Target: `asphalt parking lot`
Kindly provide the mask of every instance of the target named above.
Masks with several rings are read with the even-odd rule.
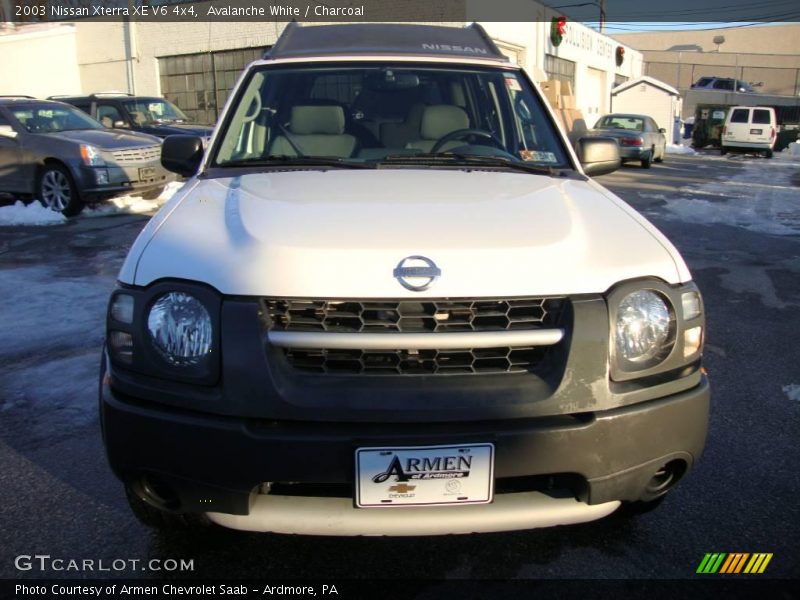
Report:
[[[652,220],[679,247],[704,295],[708,321],[705,361],[712,386],[711,426],[705,454],[690,476],[676,488],[658,510],[632,519],[616,515],[584,525],[512,533],[428,538],[329,538],[247,534],[217,530],[199,538],[153,533],[139,524],[130,514],[121,487],[106,464],[98,427],[96,387],[107,297],[130,244],[148,219],[147,215],[103,216],[51,227],[0,227],[0,287],[3,303],[0,343],[0,491],[2,495],[0,573],[3,578],[90,577],[92,573],[60,573],[16,569],[15,556],[41,554],[68,559],[194,559],[194,571],[173,573],[127,570],[102,576],[151,577],[381,578],[468,579],[696,578],[696,568],[706,552],[773,552],[768,571],[770,577],[800,577],[800,482],[798,436],[800,425],[800,358],[795,337],[800,328],[800,162],[712,155],[671,157],[649,170],[628,166],[598,180]]]

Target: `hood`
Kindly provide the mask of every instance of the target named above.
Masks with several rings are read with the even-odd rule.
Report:
[[[162,141],[154,137],[133,132],[124,132],[119,130],[101,129],[87,129],[85,130],[76,130],[47,134],[46,135],[69,140],[80,143],[89,144],[105,150],[114,150],[128,148],[151,146]]]
[[[179,134],[194,135],[205,138],[210,136],[213,131],[213,127],[200,125],[173,123],[167,124],[149,124],[140,126],[139,131],[162,138],[171,135]]]
[[[227,294],[341,298],[468,297],[600,293],[622,280],[653,275],[673,284],[690,277],[678,254],[660,233],[628,206],[592,181],[493,171],[381,169],[373,170],[285,171],[189,182],[154,218],[137,239],[120,274],[121,281],[143,286],[163,278],[179,278],[204,282]],[[441,270],[441,276],[424,292],[407,291],[393,276],[393,270],[403,258],[414,255],[429,257]]]

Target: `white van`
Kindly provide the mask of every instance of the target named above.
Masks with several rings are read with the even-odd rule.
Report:
[[[323,535],[422,535],[500,531],[576,523],[601,518],[625,503],[636,510],[652,507],[692,468],[704,448],[709,412],[709,386],[700,364],[705,323],[702,299],[680,254],[664,236],[631,207],[590,178],[621,166],[616,140],[601,137],[582,139],[574,151],[541,93],[522,69],[505,58],[482,29],[368,23],[303,27],[291,23],[277,43],[240,78],[207,148],[200,137],[170,136],[163,142],[162,163],[190,178],[143,230],[127,257],[109,304],[100,401],[103,436],[113,470],[124,482],[132,510],[144,523],[162,528],[211,522],[241,530]]]
[[[778,127],[774,108],[769,107],[755,106],[756,107],[738,106],[731,108],[727,116],[721,140],[723,155],[730,150],[757,151],[764,151],[766,158],[772,158],[774,145],[777,137]]]

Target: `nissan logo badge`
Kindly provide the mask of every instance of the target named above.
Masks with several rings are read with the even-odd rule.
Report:
[[[441,275],[441,271],[432,260],[423,256],[408,256],[399,262],[393,272],[394,276],[402,286],[411,291],[423,291],[429,288],[432,283]]]

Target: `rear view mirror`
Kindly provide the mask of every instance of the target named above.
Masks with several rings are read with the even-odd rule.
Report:
[[[13,128],[9,125],[0,125],[0,136],[9,138],[13,139],[17,137],[17,132],[13,130]]]
[[[377,73],[368,75],[365,79],[364,86],[368,89],[379,91],[411,89],[420,86],[419,76],[415,74],[402,72],[397,72],[391,69],[384,69]]]
[[[664,128],[659,128],[658,132],[664,134],[666,133],[666,129]]]
[[[203,141],[200,137],[188,135],[172,135],[165,138],[161,151],[161,163],[163,167],[170,171],[185,177],[190,177],[196,173],[202,160],[204,150],[203,145]]]
[[[113,128],[127,128],[129,127],[127,123],[126,122],[121,120],[118,120],[113,122]]]
[[[581,164],[584,172],[588,176],[596,176],[610,173],[620,168],[621,162],[618,145],[615,139],[611,138],[595,137],[585,137],[578,140],[576,147],[576,153]]]

